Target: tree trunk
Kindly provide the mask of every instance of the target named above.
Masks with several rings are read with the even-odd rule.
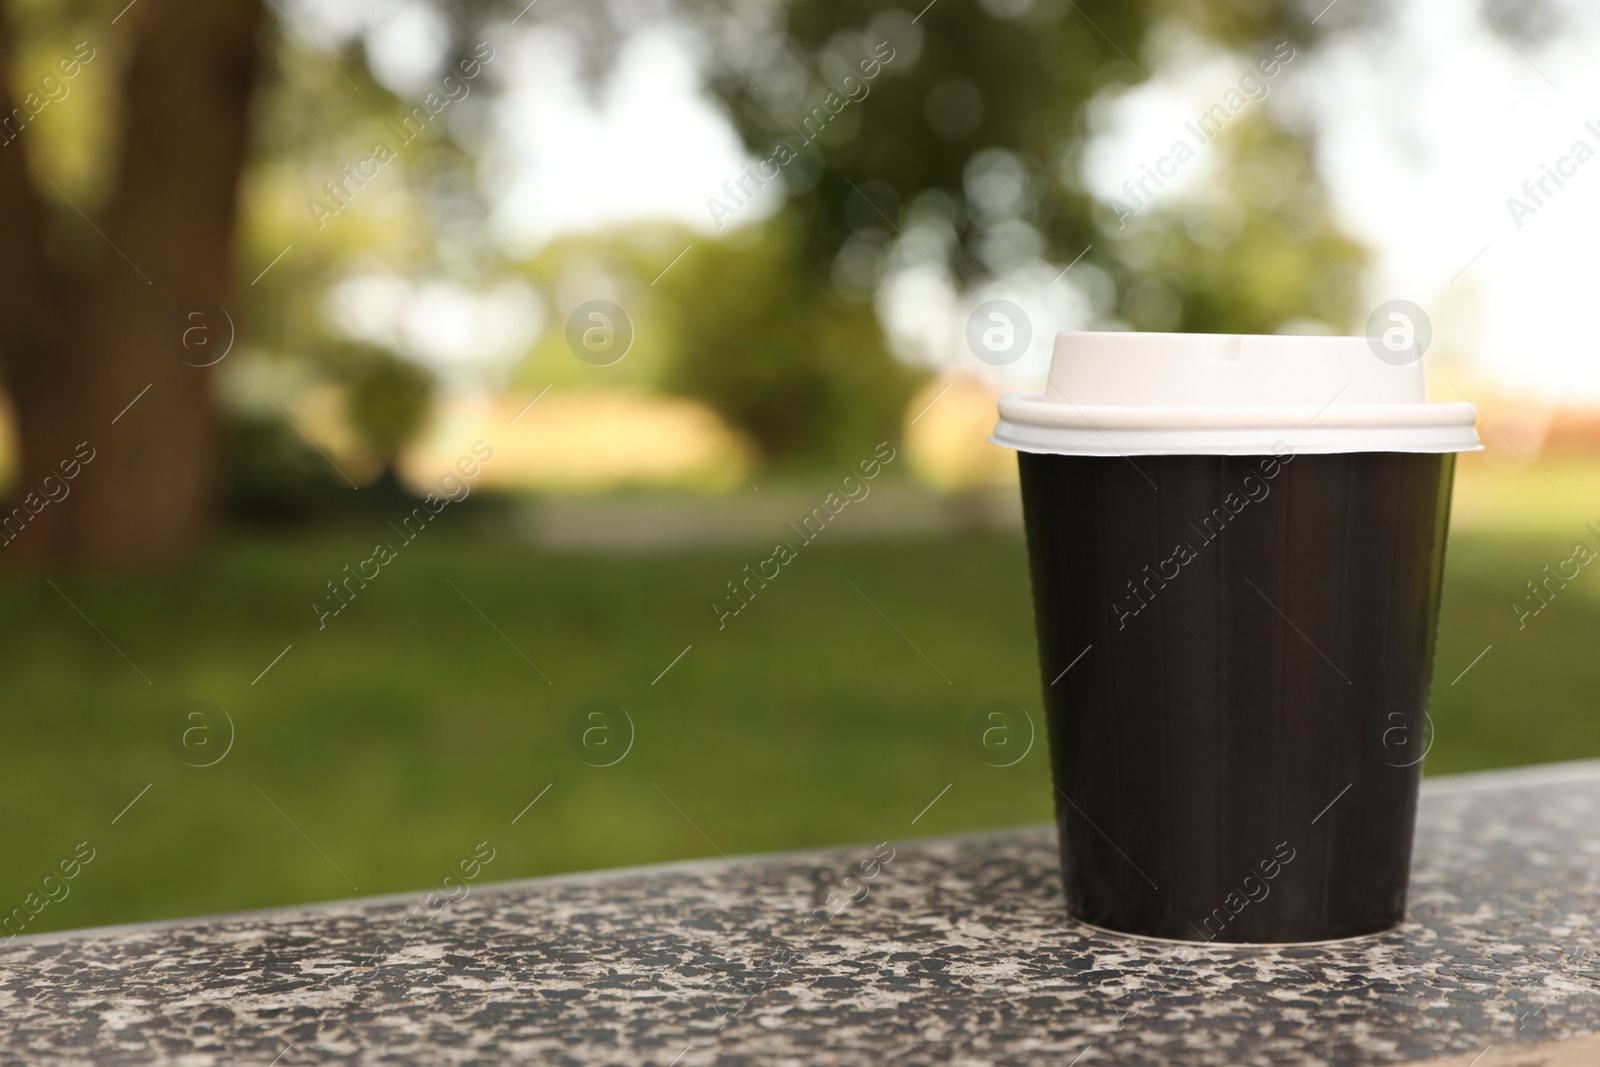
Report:
[[[116,569],[172,564],[190,557],[205,538],[215,495],[219,434],[206,363],[232,338],[223,308],[228,298],[239,181],[245,160],[262,14],[261,0],[145,0],[129,12],[135,38],[124,76],[121,164],[105,212],[85,238],[96,255],[78,272],[49,263],[42,238],[47,206],[82,228],[77,208],[47,184],[42,194],[30,183],[24,153],[28,131],[0,148],[0,212],[24,222],[0,247],[0,288],[21,287],[0,297],[0,340],[17,417],[22,455],[20,482],[7,520],[0,522],[0,561]],[[209,347],[183,344],[200,336],[210,330]]]

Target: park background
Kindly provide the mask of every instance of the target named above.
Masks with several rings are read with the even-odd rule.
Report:
[[[27,932],[431,888],[488,841],[491,879],[1032,823],[1051,817],[1035,651],[1012,456],[984,442],[1000,392],[1038,386],[1057,329],[1360,333],[1379,303],[1405,298],[1427,310],[1433,394],[1479,404],[1485,451],[1461,459],[1434,686],[1428,774],[1600,756],[1600,580],[1587,573],[1536,599],[1531,586],[1600,532],[1600,372],[1587,295],[1600,202],[1588,167],[1596,16],[1563,4],[989,0],[846,4],[809,0],[642,0],[430,3],[425,0],[7,0],[0,30],[0,350],[7,380],[0,462],[19,520],[0,547],[0,910],[28,908]],[[745,605],[729,589],[874,458],[880,473]],[[972,310],[1000,298],[1025,310],[1033,342],[1011,363],[979,361],[966,340]],[[631,340],[615,361],[583,352],[568,324],[596,299],[621,308]],[[56,900],[44,880],[86,842],[93,856]],[[980,742],[994,707],[1010,708],[1002,754]]]

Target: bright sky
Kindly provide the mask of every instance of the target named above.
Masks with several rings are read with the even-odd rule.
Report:
[[[1559,39],[1541,47],[1509,44],[1472,3],[1461,0],[1403,0],[1391,8],[1394,29],[1290,62],[1269,86],[1266,104],[1313,116],[1322,136],[1318,163],[1344,225],[1374,252],[1376,264],[1363,306],[1406,298],[1427,309],[1435,330],[1435,353],[1467,358],[1478,374],[1512,390],[1588,400],[1600,398],[1600,363],[1593,326],[1594,236],[1600,226],[1600,67],[1592,61],[1600,30],[1593,12],[1574,11]],[[1192,119],[1239,80],[1244,63],[1212,58],[1183,65],[1184,75],[1163,74],[1107,109],[1109,130],[1090,159],[1090,186],[1119,197],[1121,182],[1168,149],[1186,119]],[[1532,214],[1513,220],[1506,201],[1556,164],[1575,172]],[[1584,140],[1596,158],[1584,166],[1560,161]],[[1204,181],[1203,154],[1178,179]]]
[[[715,231],[705,200],[719,195],[722,182],[737,177],[747,159],[740,139],[705,95],[695,57],[687,50],[683,32],[661,27],[642,30],[623,49],[612,77],[594,101],[578,83],[573,46],[561,33],[541,31],[528,34],[512,52],[505,67],[513,73],[501,125],[505,141],[491,167],[500,176],[501,218],[536,245],[566,232],[615,225],[642,218],[670,218],[709,232]],[[753,221],[776,206],[769,202],[765,211],[753,205],[747,217]]]
[[[1376,268],[1363,307],[1401,296],[1425,307],[1433,320],[1435,353],[1470,360],[1475,375],[1510,389],[1585,400],[1600,398],[1600,361],[1591,327],[1592,237],[1600,224],[1600,66],[1592,62],[1600,26],[1594,13],[1575,12],[1559,38],[1542,46],[1509,46],[1473,4],[1461,0],[1402,0],[1390,9],[1394,29],[1289,62],[1258,105],[1314,117],[1323,135],[1319,162],[1344,225],[1375,253]],[[499,70],[510,90],[501,146],[488,164],[500,220],[528,249],[561,233],[661,217],[710,231],[706,200],[746,161],[738,140],[704,91],[697,71],[707,49],[686,26],[664,25],[641,31],[597,101],[580,90],[561,38],[545,30],[528,31]],[[984,293],[960,296],[915,257],[901,257],[904,268],[879,305],[902,349],[932,361],[973,360],[960,341],[967,313],[978,299],[1007,295],[1036,317],[1034,350],[1003,375],[1011,381],[1040,375],[1051,331],[1085,325],[1089,307],[1072,279],[1052,280],[1063,264],[1034,263]],[[1157,48],[1156,79],[1097,109],[1099,140],[1085,162],[1089,186],[1108,198],[1168,149],[1184,123],[1218,100],[1257,57],[1216,57],[1172,41]],[[1549,164],[1571,174],[1516,225],[1505,203]],[[1178,197],[1206,180],[1205,148],[1160,195]],[[1581,139],[1596,155],[1583,165],[1561,162]],[[397,68],[404,68],[406,25],[393,28]]]
[[[1593,61],[1600,30],[1594,11],[1573,6],[1570,30],[1542,48],[1509,45],[1472,4],[1452,0],[1410,0],[1399,8],[1400,32],[1365,54],[1352,48],[1327,58],[1319,111],[1328,134],[1322,164],[1339,204],[1363,238],[1380,250],[1382,268],[1373,301],[1404,295],[1430,309],[1441,344],[1457,337],[1479,365],[1503,383],[1557,396],[1600,398],[1600,364],[1594,319],[1594,235],[1600,231],[1600,158],[1580,166],[1561,162],[1579,140],[1600,157],[1600,66]],[[1557,165],[1577,172],[1558,188],[1518,226],[1507,206],[1508,197],[1526,198],[1521,185]]]

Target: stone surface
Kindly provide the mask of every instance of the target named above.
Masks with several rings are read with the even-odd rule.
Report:
[[[1600,763],[1429,781],[1421,813],[1409,921],[1399,930],[1354,942],[1285,948],[1189,947],[1118,937],[1073,924],[1064,915],[1052,830],[1046,828],[799,854],[723,860],[476,888],[431,916],[421,894],[267,913],[16,939],[0,948],[0,1060],[9,1063],[490,1064],[1061,1064],[1177,1065],[1386,1064],[1440,1057],[1463,1067],[1493,1044],[1483,1064],[1600,1063],[1585,1034],[1600,1032],[1600,938],[1591,920],[1600,891]],[[802,925],[813,907],[868,891],[816,934]]]

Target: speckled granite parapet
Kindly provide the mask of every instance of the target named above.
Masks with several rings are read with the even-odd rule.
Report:
[[[869,885],[870,895],[813,938],[798,924],[873,848],[745,859],[486,887],[446,909],[410,939],[403,923],[417,896],[186,923],[17,939],[0,948],[0,1061],[19,1062],[316,1064],[914,1064],[1381,1064],[1458,1054],[1463,1065],[1492,1043],[1496,1052],[1600,1031],[1600,936],[1591,920],[1600,888],[1600,763],[1429,782],[1422,809],[1409,921],[1401,930],[1352,943],[1276,949],[1172,946],[1099,934],[1065,920],[1052,831],[1044,828],[951,840],[903,842]]]

